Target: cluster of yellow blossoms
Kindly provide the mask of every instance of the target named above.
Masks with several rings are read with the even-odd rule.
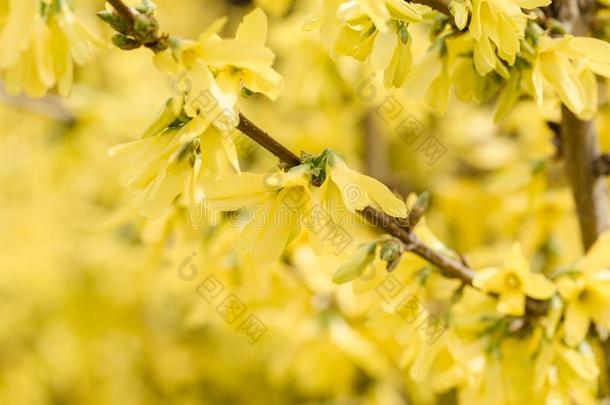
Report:
[[[92,46],[101,43],[74,15],[68,0],[4,0],[4,10],[0,7],[0,76],[4,80],[7,91],[13,95],[23,91],[32,96],[42,96],[50,89],[56,86],[59,93],[64,96],[68,95],[71,89],[74,75],[74,64],[83,64],[89,59]]]
[[[565,35],[558,38],[552,36],[549,29],[544,30],[534,22],[535,14],[528,14],[528,10],[550,5],[550,0],[514,1],[477,0],[471,1],[453,0],[447,3],[452,22],[423,6],[400,1],[373,2],[352,0],[325,2],[312,27],[319,27],[322,39],[330,48],[333,56],[347,55],[361,61],[369,58],[372,69],[384,69],[384,83],[386,87],[403,87],[407,95],[418,95],[418,89],[424,87],[428,102],[442,112],[446,110],[451,88],[455,86],[456,94],[461,100],[487,101],[500,90],[500,96],[497,101],[496,118],[502,119],[522,94],[528,94],[542,104],[544,92],[556,94],[560,101],[582,119],[589,119],[597,112],[597,90],[595,74],[609,78],[610,45],[602,40]],[[427,52],[429,56],[414,64],[411,52],[411,25],[418,22],[434,23],[434,39]]]

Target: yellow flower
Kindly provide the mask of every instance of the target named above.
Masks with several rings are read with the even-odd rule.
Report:
[[[488,292],[494,293],[499,295],[499,301],[497,306],[497,310],[502,313],[510,315],[519,316],[524,314],[526,296],[538,299],[548,299],[555,293],[555,285],[543,275],[538,273],[533,273],[530,271],[529,264],[523,255],[521,248],[519,244],[512,245],[512,247],[504,263],[504,266],[500,268],[489,268],[479,271],[475,276],[473,283],[474,286]]]
[[[201,117],[189,118],[184,111],[184,99],[179,96],[169,100],[158,118],[145,131],[141,139],[111,148],[109,152],[111,157],[121,156],[127,165],[127,169],[121,174],[121,182],[132,192],[139,196],[142,213],[146,216],[157,217],[163,215],[174,199],[184,192],[190,205],[200,204],[205,195],[204,190],[200,184],[200,179],[210,179],[227,172],[239,171],[239,165],[234,143],[230,136],[222,134]]]
[[[291,169],[288,173],[280,172],[265,175],[249,173],[227,175],[203,184],[206,192],[205,206],[213,211],[225,212],[246,210],[245,225],[241,232],[240,241],[237,247],[240,251],[251,254],[257,263],[261,264],[273,262],[279,259],[287,244],[298,235],[302,222],[303,214],[309,206],[310,200],[308,186],[309,167],[305,164]]]
[[[496,54],[510,65],[514,64],[516,55],[520,52],[520,41],[524,38],[527,21],[527,16],[522,12],[522,8],[529,9],[549,5],[551,0],[472,0],[472,16],[469,27],[469,31],[475,39],[474,54],[474,62],[479,74],[485,75],[497,67]]]
[[[275,57],[272,51],[265,46],[267,35],[267,19],[263,11],[257,8],[243,18],[243,22],[239,25],[234,39],[221,39],[210,37],[200,40],[197,49],[201,58],[215,71],[217,80],[225,90],[231,89],[235,94],[239,94],[243,89],[253,92],[264,94],[274,101],[283,89],[283,79],[272,67]]]
[[[41,97],[55,85],[62,96],[67,96],[70,92],[73,80],[73,63],[83,65],[90,56],[92,44],[100,44],[99,40],[76,18],[65,0],[42,1],[36,0],[11,0],[9,4],[9,13],[0,31],[0,72],[4,77],[8,93],[15,94],[24,91],[33,97]]]
[[[565,342],[572,346],[578,345],[585,337],[592,320],[606,328],[610,328],[610,310],[607,305],[610,300],[610,252],[608,248],[610,244],[610,233],[605,233],[597,241],[584,258],[577,262],[573,269],[579,273],[563,276],[558,281],[558,290],[565,302],[566,308],[564,326]]]
[[[597,85],[595,74],[610,78],[610,44],[599,39],[591,38],[567,36],[560,38],[552,38],[544,36],[540,38],[538,51],[531,76],[531,80],[537,101],[542,104],[543,98],[543,81],[548,82],[557,94],[562,103],[582,119],[590,119],[597,112]]]
[[[201,159],[197,152],[199,147],[197,134],[190,132],[181,134],[178,129],[170,129],[159,135],[116,146],[110,149],[109,153],[110,157],[119,156],[124,157],[128,168],[121,175],[121,183],[139,197],[142,215],[156,217],[163,215],[176,196],[190,186],[190,194],[193,201],[201,198],[197,187],[193,187],[194,181],[198,176],[198,172],[201,166]]]
[[[202,34],[197,41],[177,40],[173,47],[155,55],[155,64],[160,70],[174,74],[183,74],[180,78],[189,92],[195,97],[199,94],[196,90],[206,90],[212,80],[217,83],[220,89],[235,103],[239,95],[244,91],[261,93],[275,100],[283,88],[283,79],[272,67],[275,57],[272,51],[265,46],[267,34],[267,19],[262,10],[256,9],[245,16],[237,31],[234,39],[223,39],[217,34],[227,22],[225,17],[214,22],[207,31]],[[207,70],[211,79],[203,77],[205,86],[196,82],[204,76],[201,70]]]
[[[405,23],[396,23],[392,30],[379,32],[375,35],[375,41],[371,56],[371,63],[374,69],[384,69],[384,84],[386,88],[394,87],[397,88],[402,86],[411,70],[412,64],[411,44],[412,40]]]
[[[422,21],[422,16],[413,4],[399,0],[387,0],[383,1],[375,0],[356,0],[355,2],[366,15],[373,21],[377,29],[381,31],[387,30],[386,24],[391,18],[409,22],[417,22]],[[354,2],[350,1],[346,4],[353,4]]]
[[[359,173],[349,168],[342,158],[331,151],[327,151],[327,166],[326,179],[321,188],[321,199],[323,204],[346,209],[351,214],[369,207],[381,210],[393,217],[403,218],[407,217],[407,208],[405,202],[394,195],[384,184],[373,178]]]
[[[184,109],[188,116],[203,121],[199,124],[204,127],[209,124],[218,130],[224,147],[235,168],[239,171],[237,153],[235,147],[231,140],[231,134],[239,122],[237,103],[242,92],[256,92],[264,94],[273,99],[277,98],[283,87],[283,79],[272,67],[275,55],[264,45],[267,35],[267,20],[265,15],[259,8],[246,15],[239,26],[234,39],[223,39],[217,34],[226,22],[226,18],[218,19],[195,41],[176,39],[172,47],[156,54],[154,58],[155,65],[161,70],[174,76],[173,88],[177,92],[183,93],[186,98]]]
[[[320,29],[324,42],[331,47],[332,54],[336,56],[345,55],[353,57],[358,60],[363,61],[370,56],[372,65],[375,69],[384,69],[384,83],[386,87],[400,87],[406,79],[411,67],[411,38],[407,29],[408,24],[421,21],[422,17],[418,10],[413,4],[400,0],[387,0],[383,2],[376,0],[356,0],[358,1],[329,2],[323,5],[320,18]]]
[[[590,404],[597,403],[596,398],[597,379],[599,375],[599,368],[596,363],[594,354],[589,345],[583,344],[577,350],[566,346],[561,341],[559,333],[551,342],[543,340],[535,362],[535,379],[531,382],[536,393],[539,393],[546,397],[546,403],[577,403]]]

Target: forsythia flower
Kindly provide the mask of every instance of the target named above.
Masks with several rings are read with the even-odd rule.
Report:
[[[190,119],[183,112],[184,101],[181,96],[168,100],[165,108],[157,119],[145,132],[140,140],[115,146],[109,152],[110,156],[120,156],[124,158],[128,168],[121,176],[121,182],[132,192],[138,194],[142,212],[145,216],[156,217],[163,215],[174,199],[184,191],[190,205],[201,203],[205,193],[199,182],[200,178],[213,178],[217,175],[236,170],[231,148],[226,148],[223,142],[231,142],[229,137],[218,133],[219,131],[198,117]]]
[[[258,263],[267,263],[275,261],[281,256],[287,244],[297,236],[301,227],[303,214],[309,205],[308,176],[309,168],[305,165],[300,165],[290,170],[286,173],[280,172],[265,175],[261,174],[246,173],[223,176],[205,185],[206,193],[205,206],[211,210],[225,212],[246,210],[246,224],[241,233],[240,238],[239,250],[250,253]]]
[[[243,92],[256,92],[264,94],[275,100],[283,88],[282,78],[272,67],[275,55],[265,44],[267,33],[267,20],[265,14],[258,8],[247,15],[239,26],[234,39],[223,39],[217,34],[226,23],[226,18],[219,19],[195,41],[175,39],[172,47],[155,55],[155,63],[159,69],[177,75],[177,87],[183,88],[194,102],[187,109],[188,116],[202,115],[214,125],[224,130],[230,125],[235,126],[238,121],[235,108],[239,95]]]
[[[499,294],[499,301],[497,307],[497,311],[510,315],[519,316],[524,314],[526,296],[538,299],[548,299],[554,294],[555,290],[554,284],[542,274],[530,272],[529,265],[526,259],[524,258],[519,244],[515,244],[511,249],[502,268],[489,268],[479,271],[475,276],[473,283],[474,286],[488,292]]]
[[[62,96],[68,95],[72,87],[74,63],[81,65],[90,57],[91,45],[100,43],[81,22],[76,19],[66,0],[43,1],[39,0],[10,0],[9,5],[9,14],[0,28],[0,72],[4,78],[8,93],[15,94],[23,91],[32,96],[41,97],[51,88],[55,85]]]
[[[520,42],[525,36],[525,30],[527,22],[527,16],[522,12],[522,8],[529,9],[549,5],[551,0],[472,0],[472,16],[469,27],[469,31],[475,39],[474,58],[475,65],[479,74],[485,75],[495,68],[498,62],[495,53],[496,49],[499,57],[510,65],[514,64],[516,55],[520,52]]]
[[[403,218],[407,217],[407,208],[405,202],[397,197],[383,184],[374,178],[363,175],[349,168],[341,157],[330,151],[326,151],[326,179],[320,188],[322,204],[327,206],[342,207],[352,214],[369,206],[383,211],[387,214],[394,217]]]
[[[575,264],[574,269],[579,273],[574,273],[561,277],[558,281],[558,289],[560,294],[565,301],[566,308],[564,328],[565,339],[568,344],[574,346],[579,344],[585,337],[589,328],[591,320],[606,328],[610,328],[610,310],[607,304],[610,299],[610,252],[608,248],[610,244],[610,233],[604,233],[585,256]]]
[[[543,100],[543,81],[550,83],[559,98],[570,110],[583,119],[590,119],[597,110],[597,82],[595,78],[595,74],[610,78],[610,43],[594,38],[566,36],[561,38],[551,38],[545,36],[541,37],[537,55],[532,73],[532,83],[536,99],[540,104]]]
[[[177,75],[174,88],[180,95],[170,100],[162,113],[146,132],[141,140],[115,147],[110,152],[112,156],[121,154],[132,160],[133,165],[122,179],[132,192],[140,194],[143,204],[142,209],[146,216],[160,216],[176,197],[185,191],[190,204],[200,204],[206,192],[199,181],[210,181],[216,176],[233,171],[240,172],[237,150],[234,140],[238,118],[236,107],[238,97],[242,90],[260,92],[274,99],[280,92],[283,80],[271,67],[275,56],[264,44],[267,34],[267,19],[259,8],[246,16],[238,28],[235,39],[221,39],[217,34],[227,19],[218,20],[196,41],[183,41],[155,55],[155,63],[162,70]]]
[[[407,28],[409,23],[422,21],[422,16],[414,5],[401,0],[388,0],[384,1],[370,0],[352,0],[350,1],[329,1],[324,4],[321,13],[319,25],[323,41],[330,46],[334,55],[346,55],[362,61],[370,56],[373,67],[377,69],[384,69],[384,83],[386,87],[400,87],[406,79],[411,67],[411,38]]]
[[[546,342],[542,344],[535,363],[535,380],[532,381],[535,392],[545,393],[546,403],[560,404],[573,403],[591,404],[597,403],[596,398],[597,379],[599,375],[599,368],[596,363],[594,354],[589,345],[582,345],[577,349],[568,347],[563,344],[558,333],[551,342]]]

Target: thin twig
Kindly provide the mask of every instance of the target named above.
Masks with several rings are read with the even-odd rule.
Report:
[[[301,162],[300,158],[285,147],[256,125],[240,112],[239,117],[239,122],[236,128],[255,142],[280,159],[280,161],[289,167],[293,167],[299,165]]]
[[[6,92],[3,83],[0,82],[0,103],[4,103],[7,105],[47,117],[70,126],[76,122],[76,117],[60,97],[47,94],[43,97],[38,99],[34,99],[22,94],[18,95],[11,95]]]

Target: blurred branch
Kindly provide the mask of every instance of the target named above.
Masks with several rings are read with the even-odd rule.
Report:
[[[387,137],[383,135],[372,111],[368,111],[364,118],[363,143],[363,153],[366,173],[382,182],[391,189],[395,190],[404,195],[408,194],[409,189],[405,182],[399,180],[394,174],[389,164],[390,158],[388,153],[390,148]]]
[[[37,99],[30,98],[22,94],[13,96],[7,93],[0,81],[0,102],[6,105],[44,116],[65,124],[70,125],[76,121],[76,118],[60,97],[51,95],[47,95],[41,98]]]
[[[562,116],[560,133],[566,173],[569,179],[578,215],[583,246],[585,251],[593,245],[601,233],[610,228],[610,220],[608,210],[608,192],[606,179],[597,173],[600,151],[599,141],[593,120],[585,121],[578,119],[566,106],[562,106]],[[589,33],[596,2],[591,0],[562,0],[551,3],[556,16],[567,28],[571,34],[585,36]],[[600,339],[605,359],[606,383],[600,388],[607,398],[610,394],[610,387],[607,382],[610,375],[610,339]]]
[[[593,121],[581,121],[566,107],[562,106],[561,136],[562,148],[566,173],[569,178],[578,215],[581,233],[581,237],[585,251],[591,247],[601,233],[610,227],[610,219],[608,215],[608,191],[605,178],[598,175],[596,167],[600,158],[599,142]]]
[[[596,159],[595,164],[595,170],[597,175],[602,176],[606,176],[610,175],[610,154],[608,153],[603,153]]]

